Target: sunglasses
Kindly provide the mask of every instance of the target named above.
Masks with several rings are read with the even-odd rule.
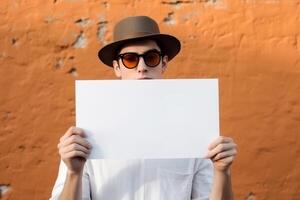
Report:
[[[153,49],[141,54],[136,53],[132,52],[128,52],[123,54],[120,54],[117,56],[118,60],[121,59],[124,66],[129,69],[133,69],[133,68],[137,67],[138,64],[141,56],[148,67],[154,67],[158,66],[161,60],[162,54],[162,53],[155,49]]]

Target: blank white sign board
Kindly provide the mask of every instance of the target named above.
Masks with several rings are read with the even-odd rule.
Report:
[[[131,159],[142,158],[146,159],[169,158],[191,158],[204,157],[207,152],[207,147],[219,134],[219,113],[218,90],[218,79],[164,79],[166,80],[157,79],[155,80],[84,80],[76,81],[76,126],[82,128],[87,135],[87,138],[93,146],[89,159]]]

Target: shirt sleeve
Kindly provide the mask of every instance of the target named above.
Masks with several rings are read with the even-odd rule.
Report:
[[[194,175],[193,182],[191,198],[193,200],[209,200],[213,179],[213,165],[210,159],[197,159],[195,166],[196,171]]]
[[[63,189],[65,182],[65,181],[67,174],[67,167],[63,161],[60,161],[59,170],[58,175],[53,188],[51,196],[49,200],[58,200],[61,193]],[[86,166],[84,169],[82,180],[82,199],[85,200],[91,200],[90,193],[90,185],[89,176],[87,172],[86,171]]]

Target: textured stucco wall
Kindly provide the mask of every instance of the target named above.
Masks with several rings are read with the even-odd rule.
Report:
[[[181,1],[161,0],[58,0],[44,1],[40,0],[0,0],[0,185],[10,184],[10,189],[1,199],[32,199],[36,200],[45,199],[49,196],[56,177],[59,158],[56,147],[59,138],[67,128],[75,123],[74,108],[74,79],[114,79],[112,71],[97,60],[97,50],[104,44],[111,41],[113,24],[123,17],[131,15],[150,15],[158,21],[162,31],[174,34],[181,39],[183,46],[181,54],[170,63],[166,78],[200,78],[219,77],[220,83],[221,132],[234,138],[239,146],[239,154],[233,166],[233,185],[236,199],[279,200],[295,200],[300,198],[300,36],[300,0],[185,0]]]

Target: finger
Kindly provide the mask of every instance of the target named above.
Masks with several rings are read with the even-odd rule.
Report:
[[[214,148],[220,144],[222,143],[226,143],[233,142],[232,138],[221,136],[219,137],[212,142],[208,147],[209,151],[210,150]]]
[[[215,161],[217,161],[228,157],[235,156],[237,153],[236,149],[230,149],[232,150],[225,151],[220,153],[215,156],[214,156],[212,160]]]
[[[85,153],[81,151],[72,151],[70,152],[66,153],[68,154],[63,155],[62,159],[67,159],[77,157],[81,157],[86,159],[88,158],[88,154]]]
[[[85,147],[86,148],[90,149],[92,147],[90,143],[84,138],[83,138],[80,136],[76,135],[72,135],[61,143],[61,148],[63,148],[71,144],[74,144],[75,143]]]
[[[73,126],[72,125],[60,139],[60,142],[64,141],[64,140],[73,135],[79,135],[83,137],[85,137],[84,131],[80,128]]]
[[[235,156],[231,156],[229,157],[224,158],[214,161],[215,162],[221,162],[227,164],[227,165],[232,164],[233,160],[234,162]]]
[[[90,149],[87,148],[79,144],[75,143],[71,144],[65,147],[66,148],[61,148],[60,151],[59,151],[61,155],[66,154],[72,151],[81,151],[87,154],[91,153],[90,152]]]
[[[217,146],[213,149],[208,152],[207,157],[207,158],[211,158],[220,153],[223,152],[233,149],[235,149],[236,145],[236,144],[232,142],[233,143],[222,143]]]

